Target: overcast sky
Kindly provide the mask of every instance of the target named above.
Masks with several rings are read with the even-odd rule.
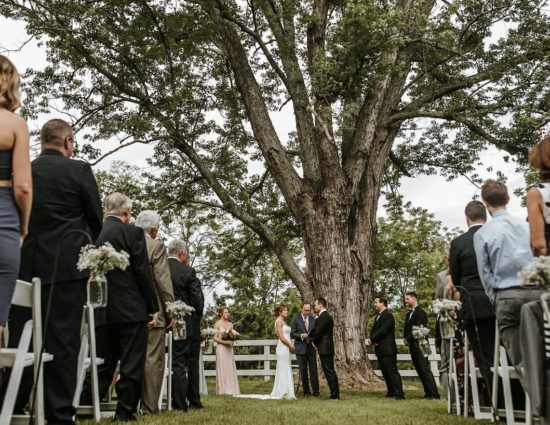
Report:
[[[475,195],[479,193],[478,189],[463,177],[448,183],[444,178],[437,176],[420,176],[413,178],[404,178],[402,183],[401,191],[407,201],[411,201],[413,205],[425,208],[434,213],[436,218],[449,228],[458,227],[464,229],[465,225],[463,213],[465,204]],[[523,177],[515,172],[515,165],[505,163],[502,159],[502,155],[494,148],[482,154],[482,165],[477,172],[483,178],[496,177],[496,170],[500,170],[508,177],[508,185],[512,198],[509,209],[515,216],[526,217],[526,210],[521,207],[519,199],[512,195],[513,190],[526,185]],[[38,47],[34,40],[23,47],[21,51],[5,53],[14,63],[22,74],[27,68],[42,69],[46,63],[45,49]],[[7,49],[15,49],[28,39],[23,23],[10,20],[0,17],[1,36],[0,41],[0,51]],[[100,169],[108,168],[114,160],[122,160],[140,166],[145,166],[145,159],[151,151],[151,147],[140,145],[135,145],[113,155],[101,163],[95,168]],[[291,115],[283,110],[282,114],[274,114],[274,123],[279,133],[284,139],[292,129]],[[38,129],[43,122],[29,122],[30,129]],[[490,166],[494,167],[492,173],[487,173],[486,168]]]

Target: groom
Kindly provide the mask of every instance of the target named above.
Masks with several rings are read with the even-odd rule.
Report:
[[[295,341],[295,351],[298,362],[303,391],[305,396],[311,395],[311,391],[309,383],[309,379],[311,379],[311,387],[313,390],[313,396],[320,397],[316,355],[316,350],[310,338],[314,331],[316,319],[311,315],[312,305],[308,302],[304,302],[302,306],[301,314],[296,314],[293,319],[291,326],[291,336]]]
[[[334,400],[340,400],[338,380],[334,367],[334,352],[333,333],[334,323],[332,318],[326,309],[327,302],[324,298],[320,297],[314,301],[314,308],[318,316],[316,322],[314,335],[312,337],[313,343],[317,349],[320,359],[323,371],[330,390],[330,395],[329,399]]]

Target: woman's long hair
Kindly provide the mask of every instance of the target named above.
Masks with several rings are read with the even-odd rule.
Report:
[[[19,93],[20,85],[20,76],[12,62],[6,57],[0,54],[0,108],[13,112],[21,105]]]

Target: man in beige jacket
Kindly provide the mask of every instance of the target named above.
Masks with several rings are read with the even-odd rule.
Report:
[[[173,324],[171,320],[166,313],[166,303],[174,301],[172,284],[165,245],[160,241],[156,239],[160,223],[160,217],[155,211],[145,210],[140,213],[136,220],[136,226],[144,229],[149,261],[152,269],[157,299],[160,309],[157,324],[149,329],[144,378],[142,389],[142,410],[144,414],[153,414],[159,411],[158,405],[165,366],[165,340],[166,328]]]

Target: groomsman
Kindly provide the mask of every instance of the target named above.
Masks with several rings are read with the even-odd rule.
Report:
[[[422,326],[427,327],[427,315],[420,306],[415,292],[408,292],[405,298],[405,302],[411,309],[407,314],[404,329],[404,334],[405,344],[408,345],[413,364],[422,383],[425,394],[423,398],[432,399],[439,399],[440,397],[435,380],[429,366],[428,360],[423,354],[419,346],[419,341],[413,337],[412,330],[413,326]]]
[[[96,181],[89,164],[83,161],[71,159],[75,144],[73,131],[69,123],[59,119],[52,119],[43,125],[40,135],[42,152],[32,163],[33,191],[34,195],[28,235],[23,244],[19,278],[30,282],[33,277],[39,277],[42,282],[42,312],[46,313],[46,306],[52,292],[48,328],[44,330],[45,351],[54,355],[53,361],[44,364],[44,392],[45,416],[49,424],[72,424],[75,412],[72,402],[76,385],[78,356],[80,345],[80,331],[83,307],[86,300],[86,282],[90,272],[77,271],[76,265],[81,248],[92,241],[82,233],[87,232],[93,241],[100,234],[102,226],[101,202]],[[17,346],[23,325],[31,317],[28,309],[14,307],[10,315],[10,346]],[[21,390],[16,407],[17,414],[27,402],[32,380],[32,373],[26,374],[21,384]],[[53,285],[54,264],[58,264]]]
[[[126,270],[115,269],[107,273],[109,299],[106,308],[96,309],[96,326],[97,356],[104,359],[104,363],[98,367],[99,389],[100,397],[104,396],[112,382],[114,373],[120,361],[120,377],[115,387],[118,398],[114,419],[120,421],[136,420],[135,413],[141,394],[147,345],[147,328],[153,328],[157,321],[159,308],[155,292],[153,278],[148,259],[145,238],[143,230],[130,224],[132,201],[121,193],[113,193],[105,198],[105,210],[106,218],[103,225],[103,229],[96,243],[102,245],[108,242],[118,251],[125,250],[129,255],[129,265]],[[91,404],[91,395],[90,380],[88,376],[82,396],[81,404]]]
[[[298,362],[304,396],[312,395],[311,390],[313,388],[313,396],[320,397],[316,355],[316,350],[313,344],[310,336],[315,332],[315,318],[311,315],[312,305],[308,302],[303,302],[301,313],[296,315],[293,319],[291,326],[291,336],[295,341],[295,352]],[[311,379],[311,389],[310,387],[310,378]]]
[[[200,347],[201,343],[200,332],[200,324],[204,307],[204,297],[200,281],[197,277],[194,269],[188,265],[189,259],[186,243],[180,239],[176,239],[169,242],[168,247],[168,259],[175,298],[184,302],[195,309],[194,313],[185,317],[187,336],[185,340],[173,341],[173,382],[172,405],[174,409],[182,410],[203,408],[200,398],[199,382],[200,378]]]
[[[153,414],[159,411],[158,405],[165,367],[165,343],[166,327],[172,324],[165,311],[166,303],[174,301],[172,285],[165,244],[156,239],[160,224],[160,217],[155,211],[145,210],[140,213],[136,220],[136,226],[144,230],[146,244],[149,263],[153,274],[157,302],[159,306],[159,314],[157,324],[148,330],[148,338],[144,377],[142,388],[142,410],[144,414]]]
[[[320,359],[322,368],[330,390],[330,395],[329,399],[334,400],[340,400],[339,387],[337,375],[334,366],[334,350],[333,333],[334,323],[332,318],[326,309],[327,303],[324,298],[320,297],[314,301],[314,309],[318,315],[315,326],[315,331],[312,339],[313,343],[317,349]]]
[[[392,314],[387,308],[388,300],[384,297],[379,295],[374,298],[374,305],[378,313],[375,317],[373,326],[370,334],[369,343],[374,346],[375,353],[383,376],[387,387],[387,393],[386,397],[393,397],[398,400],[404,400],[404,395],[401,378],[397,368],[397,346],[395,340],[395,320]]]

